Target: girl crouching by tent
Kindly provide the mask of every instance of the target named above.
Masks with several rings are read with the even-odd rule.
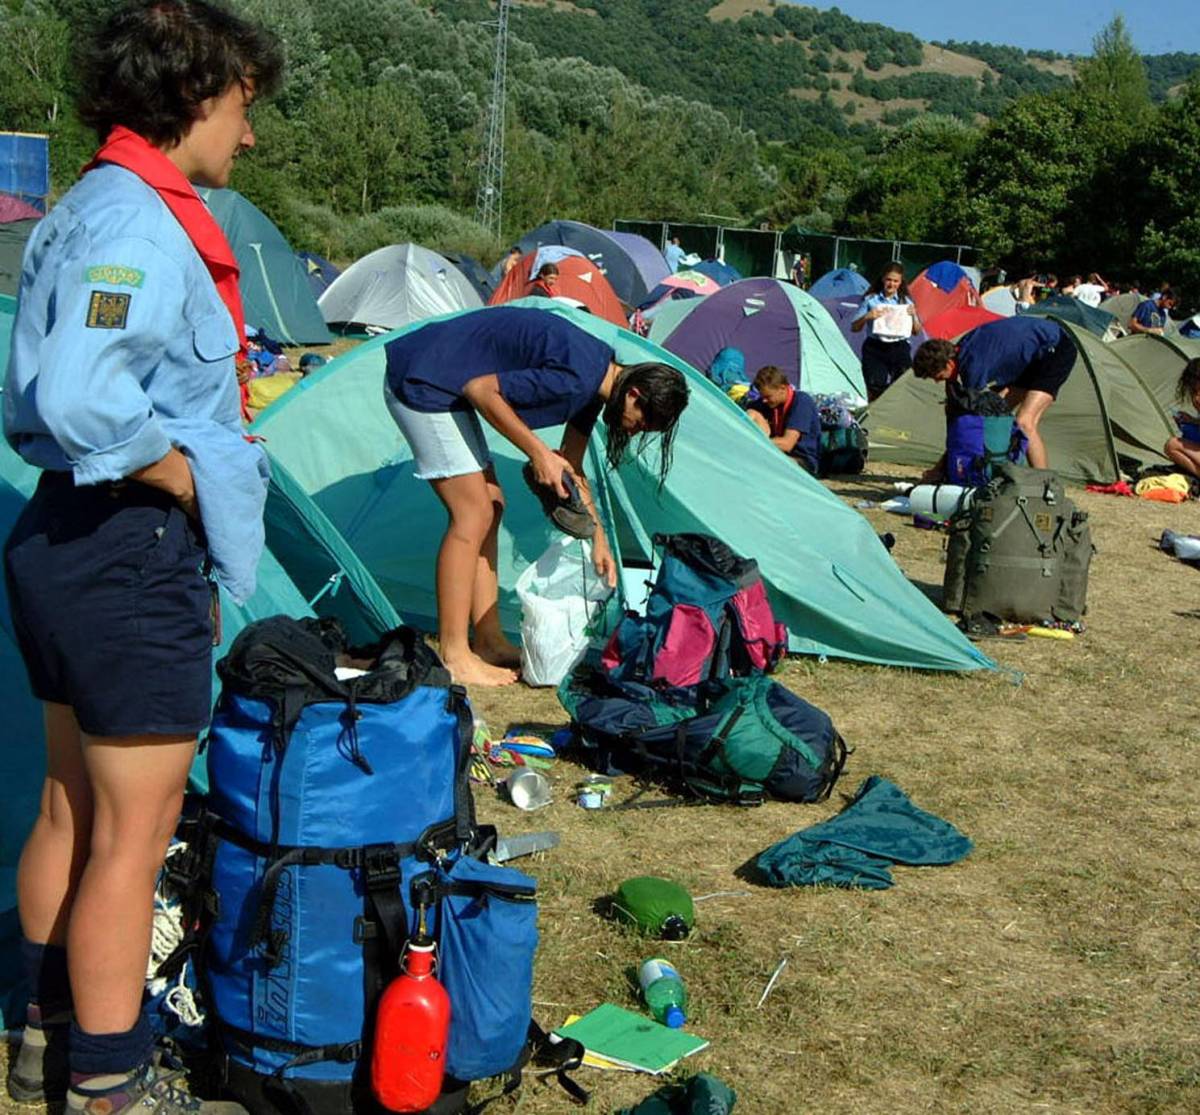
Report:
[[[502,685],[515,681],[521,652],[502,633],[498,610],[497,539],[504,501],[479,418],[483,418],[528,457],[534,483],[563,501],[569,497],[565,479],[574,481],[595,527],[592,554],[597,573],[615,585],[616,566],[583,474],[583,455],[596,418],[604,416],[608,467],[617,468],[633,436],[655,433],[661,437],[660,477],[667,475],[676,425],[689,397],[681,372],[658,362],[623,366],[615,362],[613,349],[565,319],[537,309],[506,306],[429,323],[388,343],[385,403],[412,450],[417,478],[428,480],[450,515],[437,558],[436,592],[441,655],[456,681],[465,684]],[[532,431],[566,424],[559,451],[552,450]]]

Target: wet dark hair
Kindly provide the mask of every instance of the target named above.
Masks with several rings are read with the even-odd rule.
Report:
[[[552,262],[547,262],[542,265],[538,272],[536,278],[541,279],[551,276],[558,276],[560,272],[556,264]]]
[[[754,386],[760,389],[764,387],[770,388],[781,387],[788,383],[786,375],[777,365],[767,365],[760,368],[754,378]]]
[[[603,415],[607,430],[606,443],[606,457],[610,468],[618,469],[633,436],[623,428],[622,421],[626,397],[631,389],[637,389],[647,427],[638,437],[637,454],[642,452],[650,436],[657,435],[660,439],[659,488],[663,485],[672,463],[674,437],[679,417],[687,405],[689,393],[684,374],[664,363],[647,362],[622,367],[615,380],[609,397],[604,406]]]
[[[123,125],[159,147],[178,143],[198,117],[203,101],[224,94],[232,85],[253,83],[256,100],[271,95],[281,82],[283,54],[274,34],[204,0],[136,0],[116,10],[99,28],[92,42],[80,50],[81,88],[77,104],[80,118],[104,140],[115,125]]]
[[[1200,358],[1192,358],[1184,367],[1179,379],[1177,391],[1179,400],[1191,404],[1197,391],[1200,387]]]
[[[899,273],[900,281],[896,296],[903,301],[911,301],[911,299],[905,278],[903,265],[898,261],[892,261],[883,268],[874,282],[868,289],[866,296],[882,293],[884,278],[891,273]]]
[[[957,356],[957,346],[949,340],[935,338],[924,342],[918,349],[913,358],[913,372],[916,377],[924,379],[932,378],[943,370],[949,362]]]
[[[1173,302],[1177,302],[1176,292],[1171,287],[1166,287],[1161,290],[1160,295],[1160,300],[1169,300]]]

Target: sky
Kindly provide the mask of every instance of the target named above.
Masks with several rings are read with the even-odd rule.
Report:
[[[836,4],[819,0],[800,0],[807,5],[825,10],[837,6],[845,15],[912,33],[925,41],[972,40],[1076,54],[1090,54],[1092,38],[1118,13],[1123,13],[1137,48],[1144,54],[1158,54],[1176,51],[1200,53],[1200,21],[1197,17],[1198,0],[1158,0],[1154,3],[1071,2],[1067,0],[1004,0],[980,3],[976,0],[921,0],[901,4],[894,0],[837,0]]]

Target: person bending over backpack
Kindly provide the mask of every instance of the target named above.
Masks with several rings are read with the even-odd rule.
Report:
[[[1189,361],[1182,372],[1178,386],[1178,397],[1180,401],[1188,401],[1195,409],[1195,413],[1181,412],[1178,417],[1182,427],[1182,436],[1170,438],[1164,448],[1165,455],[1174,463],[1192,476],[1200,477],[1200,398],[1200,357]]]
[[[912,369],[917,377],[947,384],[955,383],[970,391],[994,390],[1004,398],[1028,443],[1027,458],[1031,468],[1048,468],[1047,452],[1039,431],[1039,423],[1069,377],[1078,354],[1074,341],[1056,321],[1033,316],[1016,316],[982,325],[966,334],[957,344],[940,338],[925,342],[917,351]],[[923,478],[936,480],[944,473],[945,456]]]
[[[597,520],[591,556],[598,574],[614,586],[617,569],[583,474],[583,456],[596,418],[604,417],[608,467],[618,468],[633,435],[660,434],[660,479],[668,474],[676,425],[689,397],[683,373],[659,362],[620,366],[611,347],[557,314],[533,308],[497,306],[429,323],[386,344],[385,403],[413,452],[416,478],[428,480],[450,518],[438,553],[436,587],[441,655],[455,680],[463,684],[502,685],[514,682],[521,653],[502,633],[498,610],[497,541],[504,500],[485,440],[481,416],[529,458],[536,483],[565,499],[564,474],[574,479],[590,515]],[[532,431],[566,424],[559,451],[552,450]],[[474,646],[467,637],[473,624]]]
[[[768,365],[758,371],[753,384],[762,400],[750,404],[747,411],[752,420],[782,452],[791,456],[808,472],[815,475],[818,469],[820,445],[820,416],[814,401],[810,395],[793,387],[779,367]]]

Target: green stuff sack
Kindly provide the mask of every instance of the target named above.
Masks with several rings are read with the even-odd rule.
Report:
[[[1032,469],[1000,461],[990,482],[976,490],[972,503],[949,522],[944,583],[944,609],[970,616],[989,614],[1004,620],[1037,623],[1052,617],[1074,620],[1082,613],[1085,604],[1088,566],[1092,550],[1087,519],[1066,496],[1061,482],[1053,471]]]
[[[635,927],[645,934],[675,940],[685,938],[694,926],[695,917],[693,901],[686,889],[671,880],[650,876],[641,876],[626,880],[617,890],[613,899],[613,910],[618,920]]]

